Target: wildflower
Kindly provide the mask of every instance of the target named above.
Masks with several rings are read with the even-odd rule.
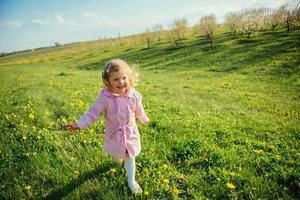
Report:
[[[228,189],[232,190],[235,189],[235,185],[231,183],[227,183],[226,185]]]
[[[276,160],[281,160],[281,157],[278,155],[275,156]]]
[[[49,114],[48,110],[47,112],[46,110],[44,113],[45,116],[48,116]]]
[[[169,179],[163,179],[163,183],[167,185],[169,184]]]
[[[113,174],[117,172],[116,168],[112,168],[111,170],[110,168],[110,172]]]
[[[271,145],[267,147],[270,149],[273,150],[275,149],[275,146],[273,145]]]
[[[29,116],[30,119],[33,120],[35,119],[35,117],[34,113],[30,113]]]
[[[257,154],[262,154],[263,152],[263,150],[255,150],[253,151]]]
[[[165,163],[163,166],[164,169],[167,169],[168,167],[167,163],[166,165]]]
[[[30,190],[31,188],[31,186],[29,185],[27,185],[23,188],[26,190]]]
[[[144,197],[145,195],[146,197],[150,195],[151,194],[147,191],[145,191],[144,193]]]
[[[180,190],[176,188],[175,187],[172,191],[173,194],[177,196],[179,195],[180,191]]]
[[[27,137],[24,135],[22,138],[24,141],[27,140]]]

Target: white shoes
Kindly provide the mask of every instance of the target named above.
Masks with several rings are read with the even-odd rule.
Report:
[[[142,194],[143,191],[142,190],[139,184],[135,181],[132,183],[128,183],[129,188],[131,189],[132,193],[137,194]]]

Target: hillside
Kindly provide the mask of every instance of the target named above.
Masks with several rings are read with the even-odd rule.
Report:
[[[287,34],[283,31],[257,33],[250,38],[240,35],[234,36],[221,30],[215,36],[212,49],[203,37],[190,33],[182,43],[176,46],[165,38],[158,42],[153,42],[148,49],[146,43],[139,40],[103,41],[94,41],[24,53],[0,58],[0,76],[3,83],[1,90],[0,144],[1,160],[0,164],[1,186],[0,199],[184,199],[296,199],[300,190],[300,117],[300,31],[295,31]],[[68,133],[61,128],[65,123],[76,121],[93,102],[102,86],[100,72],[105,62],[116,57],[124,59],[140,71],[140,81],[136,89],[142,93],[144,106],[152,124],[148,126],[139,125],[142,139],[142,152],[137,159],[138,172],[137,177],[145,192],[142,196],[133,196],[126,185],[124,168],[102,152],[104,123],[102,119],[88,129],[75,133]]]

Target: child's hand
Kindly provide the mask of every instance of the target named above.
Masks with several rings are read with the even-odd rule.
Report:
[[[67,130],[72,132],[73,131],[78,130],[81,128],[75,123],[70,124],[64,125],[64,128]]]
[[[142,124],[146,125],[149,125],[151,123],[149,119]]]

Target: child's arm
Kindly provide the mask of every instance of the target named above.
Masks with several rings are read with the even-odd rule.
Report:
[[[99,118],[100,114],[104,112],[105,108],[105,103],[104,96],[100,94],[93,104],[88,110],[76,123],[76,124],[80,129],[84,129],[91,125]]]
[[[95,101],[94,103],[89,109],[76,123],[66,124],[64,127],[65,129],[69,131],[73,131],[86,128],[87,127],[94,123],[99,117],[102,112],[104,112],[105,103],[102,95],[100,95]]]
[[[80,129],[78,125],[75,123],[71,123],[73,124],[68,124],[64,125],[64,128],[69,131],[74,132],[72,131],[79,130]]]
[[[150,121],[148,117],[146,116],[142,103],[142,96],[138,93],[137,92],[136,106],[135,110],[135,114],[138,119],[141,123],[146,125],[150,123]]]

